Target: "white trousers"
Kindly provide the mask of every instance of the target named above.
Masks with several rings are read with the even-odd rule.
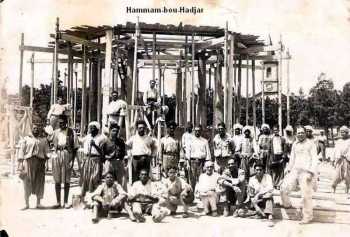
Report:
[[[312,175],[310,173],[305,171],[299,170],[293,170],[286,176],[281,186],[281,195],[282,205],[286,207],[290,207],[291,203],[290,199],[288,195],[291,191],[296,191],[300,188],[301,195],[303,220],[309,221],[313,219],[313,209],[312,196],[316,180],[316,177],[313,176],[309,182],[308,178]]]

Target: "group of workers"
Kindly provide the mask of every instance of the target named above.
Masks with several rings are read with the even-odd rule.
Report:
[[[193,126],[190,122],[180,140],[174,135],[178,125],[172,121],[167,124],[167,134],[158,141],[149,134],[147,123],[143,119],[135,122],[135,133],[125,142],[120,135],[120,119],[110,117],[108,124],[108,133],[102,132],[101,125],[95,121],[89,123],[87,135],[79,138],[74,130],[68,126],[68,118],[57,105],[50,110],[49,118],[52,129],[46,129],[44,134],[41,127],[34,125],[31,134],[20,141],[18,160],[19,176],[23,179],[25,195],[25,209],[29,209],[29,196],[34,193],[37,197],[37,208],[42,208],[41,201],[44,191],[46,161],[50,158],[52,162],[52,172],[55,184],[56,202],[55,208],[70,208],[68,201],[72,170],[79,146],[82,153],[82,166],[80,172],[81,197],[83,201],[87,193],[91,193],[93,216],[92,220],[95,224],[100,217],[125,210],[132,221],[145,222],[144,214],[151,214],[154,222],[159,222],[167,215],[174,215],[179,205],[183,206],[183,218],[189,217],[188,208],[196,198],[200,201],[205,215],[218,216],[221,212],[218,207],[222,207],[224,216],[244,217],[252,215],[258,218],[273,219],[273,190],[281,190],[281,207],[290,209],[291,203],[288,196],[290,192],[300,188],[303,202],[302,225],[311,222],[313,217],[312,194],[315,191],[318,173],[317,168],[320,158],[322,161],[324,140],[314,138],[312,126],[298,127],[294,137],[292,126],[286,126],[284,137],[279,134],[279,127],[273,127],[272,132],[268,124],[263,124],[259,136],[248,126],[234,125],[232,134],[226,131],[225,123],[219,123],[216,128],[217,134],[209,140],[202,136],[203,128],[199,125]],[[339,182],[345,179],[348,187],[350,183],[348,169],[350,144],[349,129],[344,126],[340,129],[342,138],[336,146],[334,158],[337,172],[333,185],[334,190]],[[155,181],[152,172],[154,156],[161,170],[161,180]],[[118,101],[118,95],[114,93],[112,102],[117,109],[110,107],[111,111],[120,111],[126,104],[122,101]],[[130,178],[127,164],[130,159],[132,171]],[[62,183],[64,192],[63,206],[61,196],[61,189]],[[181,170],[186,174],[180,177]],[[132,185],[128,187],[128,180]]]

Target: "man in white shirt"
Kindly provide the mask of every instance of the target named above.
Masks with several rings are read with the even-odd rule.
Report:
[[[190,155],[186,154],[186,149],[191,143],[194,135],[193,134],[193,124],[189,122],[186,127],[186,131],[182,136],[181,142],[183,154],[184,154],[184,157],[188,157]]]
[[[262,132],[259,137],[258,140],[258,144],[257,149],[258,149],[257,153],[259,154],[259,158],[263,163],[265,167],[264,167],[266,171],[269,171],[269,167],[268,160],[270,155],[271,149],[271,141],[270,126],[267,124],[262,124],[261,128]]]
[[[257,151],[257,147],[256,143],[254,139],[251,135],[251,131],[248,127],[244,127],[243,130],[244,136],[241,141],[239,148],[240,155],[241,159],[240,164],[240,168],[244,170],[245,172],[246,180],[248,180],[251,174],[250,170],[252,167],[253,159],[257,159],[258,158]]]
[[[335,165],[335,175],[333,178],[332,187],[335,193],[337,185],[342,181],[344,180],[346,185],[346,191],[348,191],[350,186],[350,148],[349,129],[347,126],[343,126],[340,128],[340,132],[341,138],[337,140],[335,145],[333,157],[332,159]]]
[[[235,146],[235,152],[239,152],[240,144],[242,140],[243,136],[242,132],[243,126],[241,124],[237,123],[235,125],[234,123],[233,130],[234,130],[233,139]]]
[[[133,171],[132,174],[132,182],[136,181],[140,175],[140,170],[145,169],[150,172],[152,156],[154,155],[157,150],[156,144],[156,140],[146,134],[146,130],[147,126],[145,120],[140,120],[136,122],[137,133],[130,138],[126,143],[126,147],[131,150]]]
[[[161,99],[158,92],[157,88],[155,88],[155,84],[156,84],[155,80],[151,80],[150,83],[150,87],[144,94],[143,101],[146,106],[147,104],[147,118],[153,129],[153,126],[157,117],[157,113],[156,112],[157,108],[159,108],[161,104]]]
[[[145,169],[141,169],[140,173],[139,180],[134,182],[131,189],[129,193],[129,200],[132,204],[132,210],[137,221],[140,222],[145,222],[144,214],[152,215],[153,222],[159,222],[170,212],[164,207],[160,206],[161,203],[164,203],[164,190],[156,191],[158,190],[154,182],[150,181],[148,171]]]
[[[58,128],[59,126],[58,122],[59,116],[63,115],[67,108],[67,105],[64,105],[63,102],[63,98],[61,97],[57,97],[57,103],[52,105],[47,115],[47,119],[54,130]]]
[[[112,100],[109,104],[107,108],[107,116],[108,126],[109,126],[111,122],[116,122],[121,128],[122,124],[122,120],[125,115],[126,111],[127,104],[124,100],[120,99],[118,99],[118,93],[115,91],[113,91],[111,95],[112,96]]]
[[[226,129],[225,124],[222,122],[217,125],[218,134],[216,134],[213,140],[214,152],[215,161],[218,167],[218,174],[222,174],[223,170],[227,167],[228,162],[233,156],[235,149],[235,145],[231,137],[227,132],[226,134]]]
[[[267,218],[272,221],[273,217],[273,184],[271,176],[268,174],[264,173],[264,164],[258,161],[255,165],[255,175],[250,178],[248,186],[249,194],[251,203],[253,207],[257,213],[257,215],[263,218]]]
[[[189,172],[190,182],[192,189],[194,189],[199,177],[203,170],[203,166],[206,160],[208,161],[211,160],[211,155],[209,147],[208,140],[202,137],[201,138],[201,133],[202,129],[201,126],[196,126],[195,129],[195,135],[192,139],[190,144],[187,146],[186,144],[186,148],[188,157],[186,157],[189,161],[190,167]]]
[[[301,127],[297,129],[297,141],[293,144],[291,154],[291,158],[289,163],[285,170],[287,174],[281,186],[281,196],[282,204],[285,208],[289,208],[292,206],[288,194],[292,191],[296,190],[299,185],[300,188],[303,208],[302,212],[303,216],[302,220],[299,224],[306,224],[311,222],[313,218],[313,210],[312,199],[313,189],[316,185],[316,180],[318,160],[316,144],[311,140],[306,138],[306,133],[305,128]]]
[[[205,167],[205,172],[200,175],[198,184],[196,188],[196,192],[198,193],[203,205],[205,215],[209,215],[211,213],[214,217],[218,216],[217,209],[218,196],[216,192],[216,190],[218,186],[219,174],[215,172],[214,171],[214,163],[211,161],[207,161],[205,164],[204,169]]]

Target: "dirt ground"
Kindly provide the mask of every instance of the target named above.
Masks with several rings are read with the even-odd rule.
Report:
[[[186,219],[182,219],[180,214],[176,216],[167,217],[160,223],[154,223],[148,216],[146,223],[134,223],[130,221],[124,216],[108,219],[103,219],[97,224],[92,224],[91,219],[91,210],[76,209],[62,209],[54,210],[49,208],[42,210],[34,209],[35,205],[35,197],[31,196],[31,209],[24,211],[19,210],[24,206],[24,202],[22,181],[17,176],[2,175],[0,179],[0,229],[6,229],[9,235],[17,237],[26,236],[48,236],[52,237],[59,236],[87,236],[139,236],[165,236],[169,237],[174,236],[215,236],[276,236],[281,237],[286,236],[291,237],[296,236],[309,237],[313,236],[317,237],[324,236],[328,237],[343,236],[350,236],[350,225],[314,223],[304,226],[299,225],[297,221],[275,220],[275,227],[269,227],[269,223],[261,220],[226,217],[213,217],[203,216],[197,212],[192,212],[192,216]],[[45,195],[42,204],[47,207],[49,207],[55,204],[54,186],[52,180],[52,176],[46,175]],[[79,193],[79,188],[74,180],[71,195]],[[0,165],[0,169],[3,175],[5,166]],[[193,206],[192,211],[197,210]]]

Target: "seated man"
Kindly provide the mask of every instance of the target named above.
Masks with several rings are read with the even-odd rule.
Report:
[[[92,196],[93,204],[93,213],[92,222],[97,224],[99,217],[110,216],[109,210],[115,210],[121,212],[123,207],[129,215],[129,217],[132,221],[136,220],[132,212],[130,207],[127,203],[127,193],[123,189],[120,184],[114,181],[114,177],[112,173],[108,172],[105,177],[105,183],[101,184],[94,192]]]
[[[264,164],[259,162],[255,164],[255,176],[251,177],[248,185],[250,200],[252,206],[255,210],[257,215],[261,218],[267,218],[271,221],[273,218],[273,194],[272,196],[273,188],[272,177],[268,174],[264,173]]]
[[[165,201],[165,205],[170,211],[170,215],[175,215],[178,205],[183,205],[184,212],[183,217],[183,218],[187,218],[189,216],[188,213],[188,206],[189,202],[193,201],[193,192],[191,186],[188,184],[182,179],[176,176],[177,172],[177,167],[173,166],[175,167],[170,167],[167,172],[167,174],[168,178],[164,179],[163,182],[167,192],[167,197]]]
[[[204,166],[205,170],[205,173],[203,173],[199,176],[199,180],[196,189],[202,202],[204,209],[204,213],[208,216],[211,212],[214,217],[218,216],[217,209],[217,205],[218,197],[216,191],[216,189],[218,185],[219,174],[215,172],[214,171],[214,163],[211,161],[207,161]]]
[[[230,212],[230,205],[234,205],[235,210],[233,216],[236,217],[238,216],[238,210],[243,203],[246,197],[247,181],[246,183],[244,170],[240,169],[238,166],[238,160],[230,159],[228,162],[228,168],[224,170],[223,174],[221,176],[218,181],[223,190],[220,195],[220,199],[224,204],[224,216],[228,216]]]
[[[152,215],[153,222],[159,222],[166,216],[168,212],[165,208],[160,206],[160,202],[164,203],[164,198],[161,197],[162,190],[160,193],[157,193],[157,188],[155,184],[149,179],[149,175],[147,169],[142,169],[139,176],[139,180],[133,183],[131,190],[129,194],[129,201],[132,202],[132,210],[138,222],[145,222],[144,214]]]

